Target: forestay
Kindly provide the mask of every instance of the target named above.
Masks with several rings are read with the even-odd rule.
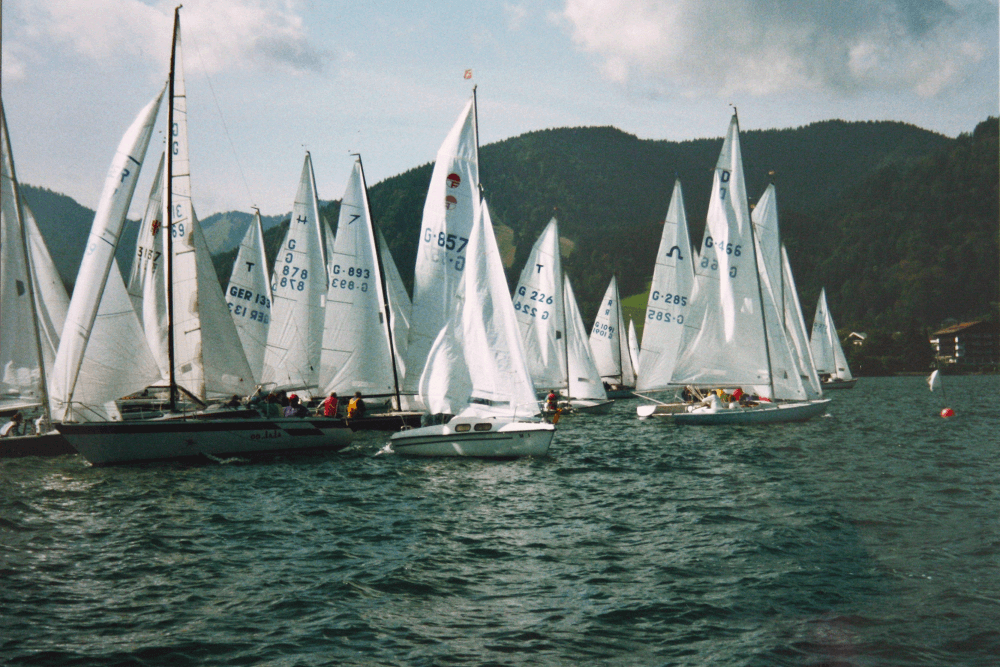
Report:
[[[413,293],[404,392],[411,393],[418,391],[431,348],[449,321],[456,306],[456,292],[463,279],[471,233],[479,208],[479,182],[475,95],[468,102],[438,151],[424,207],[414,275]]]
[[[540,389],[567,389],[567,383],[565,327],[562,288],[562,273],[557,220],[553,218],[536,241],[528,257],[513,296],[513,304],[533,382]]]
[[[694,277],[694,264],[680,180],[676,179],[662,233],[648,299],[641,348],[639,355],[639,365],[643,370],[637,377],[637,391],[651,391],[666,389],[670,382],[684,330],[685,321],[689,318],[689,307]]]
[[[355,160],[341,204],[336,237],[330,260],[331,278],[327,296],[323,342],[320,365],[320,377],[325,393],[336,391],[342,395],[360,391],[366,394],[394,394],[396,387],[391,357],[386,305],[383,301],[383,292],[374,235],[361,163]]]
[[[327,283],[327,268],[322,247],[323,243],[314,174],[310,155],[307,151],[305,158],[288,230],[276,257],[271,286],[273,295],[272,314],[264,363],[263,381],[276,383],[278,387],[314,394],[318,391],[319,373]]]
[[[261,220],[259,210],[255,210],[253,217],[241,242],[232,270],[226,293],[226,300],[255,382],[261,381],[268,331],[270,325],[272,297],[268,275]]]

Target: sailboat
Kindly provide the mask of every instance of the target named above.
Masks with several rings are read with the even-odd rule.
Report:
[[[169,220],[165,234],[168,366],[171,414],[164,418],[60,424],[58,429],[87,460],[95,465],[144,461],[211,458],[276,452],[313,450],[336,451],[350,443],[351,431],[343,420],[287,418],[264,419],[254,410],[206,411],[183,415],[175,413],[178,391],[175,351],[178,337],[182,339],[191,332],[178,331],[174,299],[175,239],[183,241],[176,246],[197,251],[198,241],[183,243],[186,234],[198,232],[190,205],[190,185],[186,160],[186,120],[180,52],[179,8],[175,11],[169,89],[169,119],[171,146],[167,153],[164,195],[165,220]],[[100,255],[100,263],[85,257],[69,311],[92,312],[109,294],[95,285],[94,275],[117,275],[112,259],[124,214],[128,207],[159,103],[159,95],[139,116],[124,138],[108,179],[90,236],[106,242],[91,255]],[[64,357],[61,376],[65,386],[78,386],[82,383],[70,373],[93,339],[83,317],[67,318],[67,329],[74,337],[69,345],[64,334],[55,366],[60,369],[60,357]],[[119,285],[127,314],[138,321],[119,274],[117,283],[107,278],[108,286]],[[145,366],[159,371],[140,330],[136,347],[144,349],[149,361]],[[225,326],[216,318],[201,318],[201,326]],[[70,407],[72,393],[63,391],[61,405]],[[174,155],[182,157],[180,174],[175,174]],[[189,369],[180,369],[188,377],[199,377]],[[117,187],[120,180],[131,186],[123,191]],[[104,209],[116,211],[116,215],[101,214]],[[234,326],[228,313],[222,321]],[[236,343],[235,329],[229,342]],[[175,199],[174,188],[179,185],[180,191]],[[119,164],[129,165],[123,172]]]
[[[50,431],[51,419],[49,410],[47,376],[53,363],[59,335],[65,317],[66,295],[43,240],[25,203],[21,200],[3,106],[0,101],[0,234],[0,393],[0,410],[8,417],[22,411],[42,411],[39,431],[30,435],[10,436],[0,439],[0,457],[60,455],[74,452],[69,443],[56,432]]]
[[[323,248],[324,243],[311,155],[307,152],[305,157],[288,229],[276,257],[271,287],[273,295],[272,314],[264,360],[263,383],[275,383],[277,388],[292,390],[311,396],[319,394],[320,359],[323,335],[325,301],[327,297],[327,266]]]
[[[676,179],[662,232],[648,298],[639,363],[643,371],[637,379],[637,392],[656,392],[672,390],[676,388],[671,382],[689,309],[691,292],[694,279],[694,264],[680,179]],[[686,409],[686,402],[665,403],[657,401],[657,405],[639,405],[636,413],[641,417],[670,415]]]
[[[851,373],[828,306],[824,287],[818,301],[809,343],[815,362],[817,371],[822,381],[824,389],[849,389],[854,387],[856,381]]]
[[[420,362],[408,367],[408,378],[419,368],[418,388],[420,401],[432,415],[455,415],[446,422],[394,433],[389,441],[393,452],[421,456],[468,456],[498,458],[546,455],[554,435],[554,425],[533,419],[539,410],[486,201],[479,196],[475,90],[473,96],[441,149],[430,186],[421,235],[422,245],[432,250],[424,258],[431,263],[435,257],[439,268],[438,285],[449,288],[450,298],[445,304],[425,302],[426,294],[415,290],[413,321],[421,326],[417,337],[410,336],[410,360]],[[413,344],[422,346],[432,318],[441,324],[425,353]],[[430,266],[419,264],[417,271],[424,271],[422,289],[427,289],[433,281]],[[445,206],[438,208],[430,201],[440,196]]]
[[[605,414],[610,411],[613,402],[609,400],[591,350],[587,333],[577,301],[568,276],[564,274],[562,291],[566,324],[566,345],[568,392],[572,409],[576,411],[592,414]]]
[[[260,382],[263,373],[264,357],[270,323],[272,295],[265,252],[260,211],[256,210],[241,243],[232,270],[226,293],[226,300],[255,382]]]
[[[739,139],[738,119],[734,112],[716,167],[706,226],[695,274],[694,286],[679,355],[671,377],[671,384],[710,388],[749,389],[757,393],[761,399],[748,405],[733,401],[724,406],[713,392],[706,404],[671,416],[677,424],[740,424],[804,420],[822,414],[830,401],[826,399],[811,399],[799,373],[793,352],[781,320],[775,287],[777,279],[767,273],[773,248],[761,246],[747,204]]]
[[[631,316],[629,320],[627,341],[631,360],[632,360],[634,372],[636,378],[635,383],[638,384],[638,379],[640,375],[640,350],[634,320]]]
[[[633,396],[632,391],[635,387],[636,376],[621,308],[616,276],[612,276],[591,331],[590,343],[601,377],[612,386],[608,393],[609,398],[628,398]]]
[[[597,381],[598,390],[589,386],[590,378],[581,379],[582,366],[588,362],[579,358],[580,346],[571,344],[570,337],[574,332],[569,321],[571,299],[574,314],[580,315],[572,293],[566,298],[559,246],[558,221],[552,218],[533,246],[514,292],[513,303],[532,380],[535,386],[543,391],[549,390],[565,392],[563,405],[574,411],[601,412],[611,408],[598,374]],[[577,370],[577,382],[571,380],[571,369]],[[593,367],[592,356],[587,349],[586,358]],[[584,391],[584,396],[576,394],[574,389]],[[571,349],[577,357],[571,361]]]
[[[397,365],[396,342],[392,321],[396,316],[390,305],[390,295],[384,275],[382,252],[377,243],[369,206],[363,167],[360,156],[356,157],[341,204],[336,239],[330,249],[330,281],[326,297],[325,322],[319,372],[324,394],[335,392],[346,397],[360,391],[367,398],[391,398],[395,412],[387,414],[371,410],[362,418],[350,420],[353,428],[397,430],[404,425],[419,426],[421,412],[400,412],[400,373]]]

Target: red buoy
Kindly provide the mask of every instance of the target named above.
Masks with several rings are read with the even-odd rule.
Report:
[[[950,408],[943,408],[940,414],[942,418],[946,418],[955,416],[955,412]]]

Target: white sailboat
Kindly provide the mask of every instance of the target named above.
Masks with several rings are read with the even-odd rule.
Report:
[[[419,398],[419,385],[432,345],[451,318],[456,292],[463,279],[471,231],[475,222],[479,200],[478,140],[475,99],[473,94],[439,149],[424,205],[418,251],[414,271],[413,293],[403,393],[414,408],[426,409]]]
[[[272,295],[269,281],[261,220],[259,210],[255,210],[253,217],[240,245],[232,270],[226,294],[226,300],[255,382],[260,382],[263,371],[264,357],[270,323]]]
[[[586,329],[568,276],[564,274],[562,291],[566,324],[566,353],[568,372],[568,392],[571,406],[574,410],[593,414],[603,414],[609,412],[613,402],[609,399],[593,357]]]
[[[853,388],[856,382],[850,370],[828,307],[824,287],[818,301],[809,342],[815,362],[817,372],[820,376],[824,389],[846,389]]]
[[[723,407],[713,393],[708,403],[671,416],[678,424],[735,424],[802,420],[824,413],[828,400],[809,400],[795,367],[791,348],[778,316],[778,311],[764,259],[770,250],[758,251],[756,236],[747,203],[739,141],[738,119],[734,113],[716,167],[705,232],[695,273],[695,280],[679,356],[670,383],[713,388],[752,388],[763,399],[747,407],[734,401]]]
[[[362,163],[359,157],[354,163],[341,204],[335,243],[331,248],[330,263],[331,276],[326,299],[325,322],[319,374],[325,395],[335,391],[343,397],[360,390],[366,396],[392,397],[399,410],[400,375],[395,364],[395,342],[391,328],[392,313],[388,304],[388,296],[379,260],[380,256],[370,212]]]
[[[475,93],[438,157],[458,155],[461,135],[474,139],[461,160],[444,164],[446,168],[460,166],[462,174],[447,168],[450,180],[472,177],[464,186],[465,194],[446,201],[452,205],[443,209],[441,252],[434,253],[442,272],[454,271],[457,275],[451,275],[451,297],[446,304],[432,304],[414,299],[413,318],[426,328],[431,317],[446,317],[423,357],[418,385],[420,402],[433,414],[454,415],[448,422],[402,431],[392,435],[390,445],[396,453],[421,456],[468,456],[498,458],[546,455],[555,431],[554,425],[532,419],[539,411],[503,269],[486,202],[478,194],[478,147],[475,142]],[[425,241],[439,228],[428,226],[427,206],[421,239]],[[441,192],[433,176],[428,201]],[[472,223],[464,237],[464,217],[471,213]],[[463,218],[453,226],[447,215],[452,213]],[[422,304],[432,309],[428,315],[420,312]]]
[[[157,460],[196,459],[286,451],[320,450],[337,451],[350,443],[351,432],[343,420],[287,418],[264,419],[254,410],[217,410],[155,419],[60,424],[59,431],[90,462],[95,465]],[[174,312],[195,304],[189,295],[176,305],[173,262],[185,252],[197,255],[203,243],[190,206],[190,186],[183,179],[187,175],[186,150],[177,144],[184,139],[183,118],[184,114],[183,85],[176,77],[179,73],[180,29],[178,8],[175,12],[171,59],[170,96],[168,126],[171,130],[171,148],[167,154],[164,202],[169,222],[166,235],[167,319],[171,413],[175,411],[178,390],[175,353],[178,337],[189,342],[189,331],[179,330]],[[228,340],[234,349],[237,335],[220,290],[216,287],[224,316],[220,322],[215,309],[200,317],[201,326],[221,331],[227,322],[233,333]],[[91,236],[108,241],[105,276],[113,267],[110,259],[118,237],[105,229],[109,216],[100,214],[100,206]],[[128,207],[130,192],[102,198],[103,207],[121,211],[121,219]],[[135,313],[119,275],[120,299],[129,315],[135,320]],[[151,129],[155,109],[147,108],[145,117],[141,114],[135,126]],[[90,288],[80,293],[107,300],[108,292]],[[78,290],[94,277],[82,269],[77,282]],[[111,191],[121,172],[115,159],[110,178]],[[132,139],[139,132],[133,127],[123,141],[123,146],[134,146]],[[138,171],[143,156],[126,153]],[[175,155],[184,155],[180,174],[175,174]],[[91,332],[80,329],[84,349]],[[146,348],[141,329],[137,345]],[[196,259],[193,268],[197,269],[206,260]],[[174,239],[179,240],[180,253],[175,253]],[[176,185],[181,190],[176,201],[173,190]],[[147,349],[150,366],[155,369],[156,365]],[[58,355],[64,356],[65,339]],[[108,280],[108,287],[114,287],[114,281]],[[193,369],[182,369],[182,373],[190,373]]]
[[[690,297],[694,279],[694,254],[691,247],[681,185],[678,178],[674,186],[660,241],[648,298],[639,363],[643,371],[637,379],[637,392],[655,392],[676,389],[670,382],[677,358],[686,320],[689,316]],[[637,412],[640,417],[647,417],[655,413],[668,414],[684,409],[684,403],[637,406]]]
[[[640,375],[640,350],[634,320],[630,317],[629,322],[627,339],[630,357],[632,361],[635,375],[635,384],[638,384],[638,379]]]
[[[599,371],[603,379],[611,385],[610,398],[630,398],[635,385],[636,378],[621,308],[616,276],[613,276],[606,291],[590,334],[590,344]]]
[[[41,410],[42,416],[38,430],[30,435],[11,435],[0,441],[0,457],[65,454],[73,451],[59,433],[51,432],[47,379],[53,364],[60,328],[65,318],[66,294],[41,236],[27,206],[21,199],[3,106],[0,101],[0,374],[0,411],[10,417],[22,410]]]
[[[276,257],[271,286],[273,296],[271,321],[264,361],[263,382],[276,384],[277,388],[293,390],[310,396],[318,394],[320,363],[327,289],[327,266],[323,250],[323,238],[311,155],[307,152],[305,157],[288,230]]]

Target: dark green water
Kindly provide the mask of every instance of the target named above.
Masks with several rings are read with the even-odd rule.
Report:
[[[407,459],[377,454],[385,439],[367,436],[346,453],[257,464],[91,468],[77,457],[0,461],[0,665],[33,665],[620,664],[651,665],[995,665],[1000,661],[1000,377],[945,378],[948,401],[928,391],[923,378],[862,379],[853,391],[836,392],[827,417],[800,424],[732,428],[676,427],[635,419],[635,401],[620,402],[609,417],[563,419],[547,459],[506,462]],[[958,412],[952,420],[937,416],[945,402]]]

